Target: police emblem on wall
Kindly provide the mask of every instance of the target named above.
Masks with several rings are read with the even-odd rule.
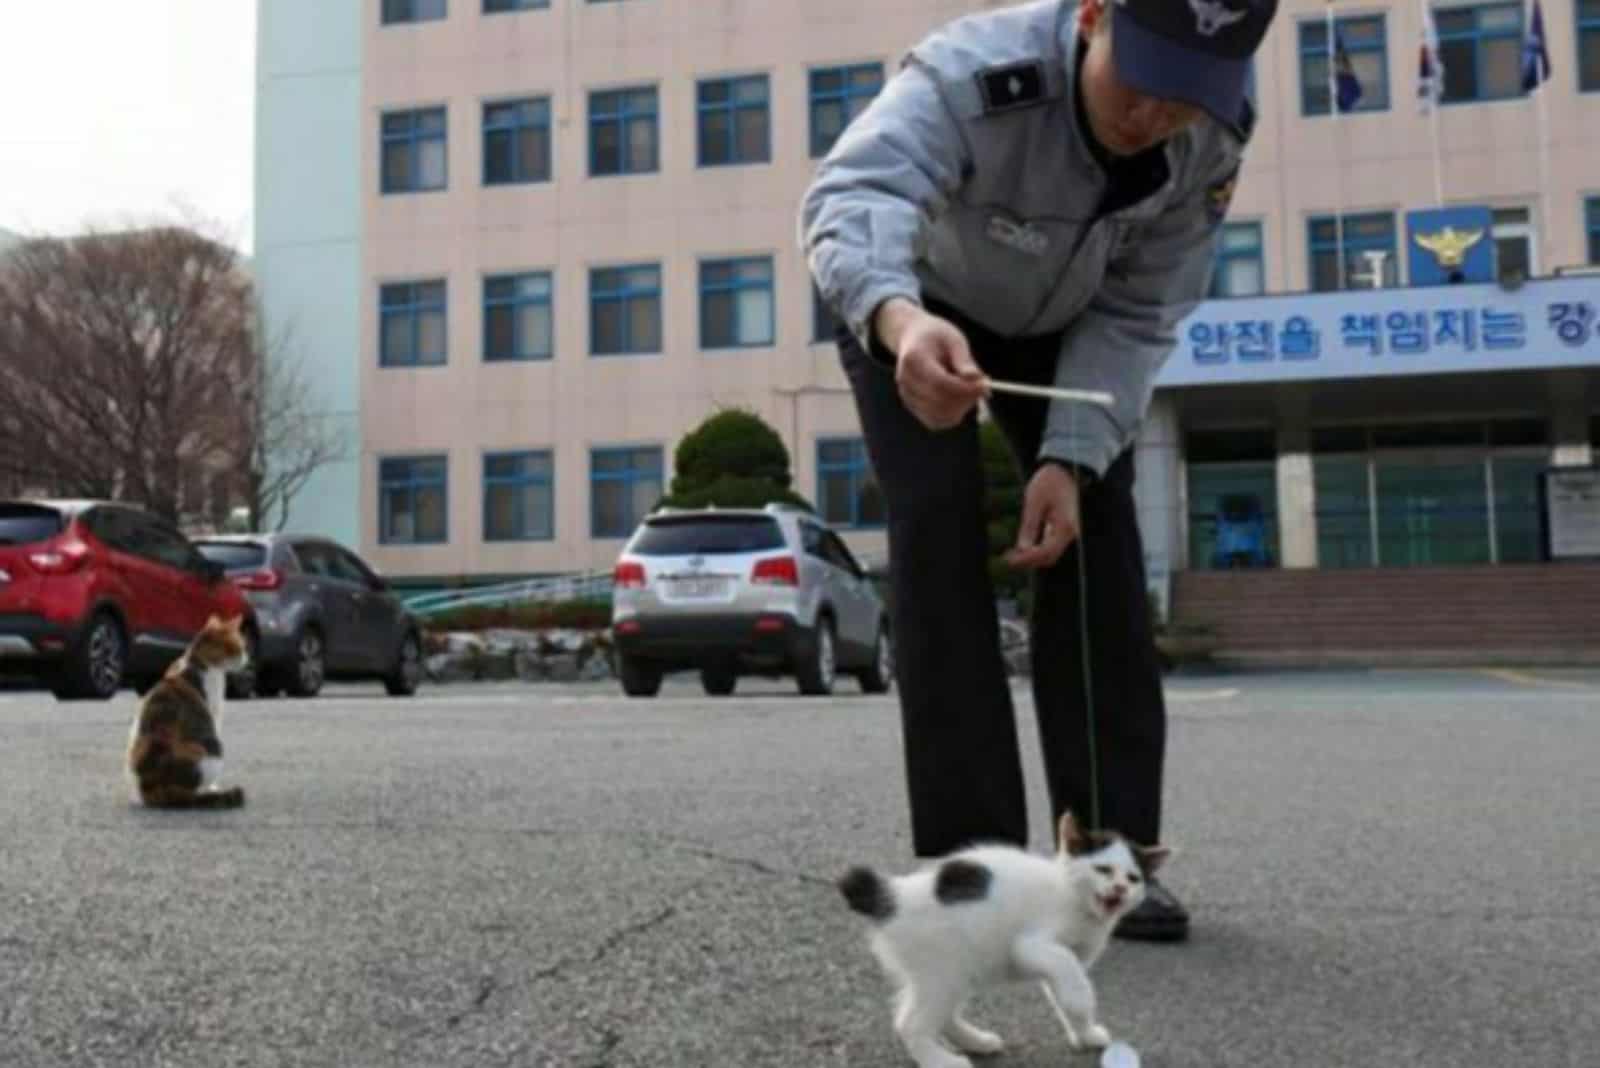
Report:
[[[1496,260],[1492,229],[1492,210],[1486,206],[1475,206],[1407,212],[1408,254],[1410,285],[1417,286],[1492,282],[1496,275]]]

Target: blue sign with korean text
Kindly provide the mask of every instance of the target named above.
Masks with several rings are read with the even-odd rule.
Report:
[[[1576,277],[1537,280],[1512,291],[1495,284],[1378,290],[1205,301],[1177,327],[1177,347],[1155,382],[1157,387],[1471,372],[1600,365],[1600,278]]]
[[[1452,284],[1496,282],[1497,278],[1496,248],[1492,232],[1493,219],[1491,209],[1485,206],[1419,210],[1405,213],[1410,282],[1413,287]]]

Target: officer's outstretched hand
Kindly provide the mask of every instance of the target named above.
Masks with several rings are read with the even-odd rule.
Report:
[[[896,384],[906,407],[927,427],[934,430],[948,429],[960,423],[986,393],[985,378],[972,356],[967,340],[958,327],[904,299],[892,298],[880,308],[873,323],[886,348],[896,355]]]
[[[1007,562],[1014,567],[1036,569],[1053,565],[1080,534],[1079,487],[1073,472],[1057,464],[1048,462],[1040,465],[1026,486],[1016,546],[1006,554]]]

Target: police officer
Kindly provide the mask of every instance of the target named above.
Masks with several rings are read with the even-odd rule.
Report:
[[[1023,777],[987,558],[976,406],[985,398],[1027,479],[1020,529],[1009,563],[1032,571],[1032,685],[1053,813],[1069,808],[1144,845],[1159,841],[1166,720],[1133,496],[1133,446],[1158,370],[1175,345],[1175,327],[1206,294],[1216,230],[1227,209],[1254,114],[1247,89],[1251,61],[1275,13],[1277,0],[1043,0],[957,19],[923,40],[822,162],[801,204],[800,231],[812,275],[840,322],[839,350],[886,503],[897,666],[915,853],[930,858],[979,840],[1028,841]],[[1123,937],[1182,939],[1188,932],[1188,912],[1166,888],[1153,883],[1145,903],[1118,928]],[[987,378],[1111,393],[1111,406],[990,392]]]

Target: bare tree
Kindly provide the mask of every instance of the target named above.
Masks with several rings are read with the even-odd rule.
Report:
[[[310,387],[301,369],[276,350],[269,359],[257,321],[253,287],[233,248],[191,226],[166,226],[35,240],[14,247],[0,264],[0,483],[53,493],[134,500],[174,521],[206,499],[214,518],[235,504],[247,506],[254,527],[273,512],[280,527],[293,497],[317,468],[343,455],[342,440],[313,413]]]
[[[244,423],[237,460],[251,530],[282,530],[287,521],[291,502],[318,469],[348,457],[347,441],[329,417],[316,411],[309,381],[300,362],[292,358],[293,347],[285,334],[259,358],[251,385],[242,407]]]
[[[235,384],[253,358],[249,287],[232,250],[185,228],[163,228],[30,241],[12,251],[0,271],[0,412],[0,462],[13,479],[65,493],[130,498],[176,521],[185,473],[226,452],[236,423]]]

